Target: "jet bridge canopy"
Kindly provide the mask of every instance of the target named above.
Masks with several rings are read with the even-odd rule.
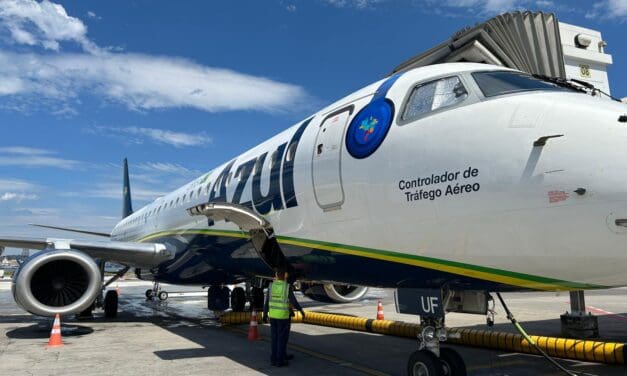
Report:
[[[473,62],[494,64],[516,69],[530,73],[556,77],[566,78],[563,53],[557,16],[553,13],[533,12],[512,12],[497,16],[474,27],[462,29],[456,33],[448,40],[425,52],[415,56],[404,62],[394,69],[392,74],[427,65],[449,62]]]

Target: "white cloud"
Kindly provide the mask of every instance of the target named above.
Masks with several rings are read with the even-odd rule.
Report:
[[[53,53],[19,53],[0,50],[0,96],[8,97],[14,102],[2,104],[4,108],[27,112],[32,108],[51,107],[52,111],[73,114],[72,103],[79,103],[82,95],[99,95],[106,101],[118,103],[135,110],[144,110],[178,108],[191,108],[211,112],[241,110],[278,111],[292,109],[297,105],[305,104],[308,96],[301,87],[227,69],[211,67],[182,58],[141,54],[112,52],[112,49],[102,49],[87,38],[87,27],[77,18],[68,16],[63,6],[48,1],[38,2],[31,0],[0,0],[0,32],[8,33],[14,43],[29,46],[42,46]],[[61,41],[79,44],[83,53],[61,53]]]
[[[93,189],[77,193],[82,197],[88,197],[105,198],[117,200],[121,202],[122,196],[122,188],[120,185],[111,183],[104,183]],[[168,191],[155,189],[138,185],[134,185],[131,181],[131,193],[133,202],[138,201],[151,201],[168,193]]]
[[[306,96],[304,90],[300,87],[240,73],[231,70],[207,67],[184,59],[135,54],[104,53],[99,55],[83,54],[63,54],[47,55],[0,52],[0,75],[7,84],[0,84],[0,95],[43,97],[58,104],[62,104],[87,93],[100,95],[106,99],[126,105],[129,109],[142,110],[169,108],[191,108],[211,112],[235,110],[258,110],[269,111],[284,110],[303,102]]]
[[[54,156],[55,152],[47,150],[25,147],[16,146],[12,147],[4,147],[0,148],[0,166],[36,167],[51,167],[65,169],[74,169],[80,166],[81,162],[74,160],[61,158]]]
[[[608,0],[608,5],[609,9],[613,16],[618,17],[623,17],[627,16],[627,0]]]
[[[323,0],[327,3],[335,7],[342,8],[351,8],[362,9],[371,8],[372,6],[387,0]]]
[[[15,202],[20,202],[24,200],[34,200],[38,198],[38,197],[33,191],[37,190],[35,185],[29,182],[23,180],[15,179],[0,179],[0,202],[6,202],[10,201]]]
[[[24,200],[34,200],[38,198],[37,195],[33,194],[20,193],[12,192],[4,192],[0,197],[0,201],[13,201],[20,202]]]
[[[9,210],[0,211],[0,233],[18,236],[51,237],[68,237],[68,233],[34,227],[29,225],[31,223],[57,225],[88,230],[104,232],[110,231],[111,229],[119,219],[118,215],[114,217],[112,215],[117,214],[118,210],[111,208],[104,211],[109,215],[102,215],[102,209],[95,215],[94,210],[93,203],[87,203],[83,204],[75,202],[69,205],[65,205],[61,208],[47,207],[19,207]],[[76,238],[90,239],[88,235],[74,234],[71,237]]]
[[[203,132],[195,133],[188,133],[162,129],[141,127],[132,126],[128,127],[114,127],[97,126],[90,128],[86,128],[85,132],[92,133],[121,140],[125,143],[136,144],[142,144],[146,141],[149,141],[160,144],[167,144],[178,148],[194,146],[199,147],[205,147],[212,143],[212,139]]]
[[[176,147],[199,146],[205,146],[212,143],[212,139],[203,133],[192,134],[152,128],[138,127],[129,127],[127,128],[119,128],[120,131],[133,135],[143,136],[152,140],[158,143],[168,144]]]
[[[527,0],[427,0],[428,6],[434,9],[431,10],[441,11],[444,10],[448,11],[447,15],[455,15],[454,11],[464,11],[472,14],[491,15],[512,11],[519,10],[528,6],[543,6],[542,3],[546,6],[548,2],[544,0],[535,1]]]
[[[586,17],[591,18],[613,19],[624,20],[627,16],[627,0],[604,0],[594,4],[593,8],[590,13],[587,14]]]
[[[297,8],[295,4],[290,4],[286,6],[286,10],[291,13],[296,12]]]
[[[174,174],[186,176],[193,176],[201,174],[199,171],[192,170],[178,164],[174,163],[150,162],[144,162],[146,163],[141,163],[134,166],[141,170],[151,172],[155,172],[169,174]]]
[[[6,191],[10,190],[17,191],[30,191],[36,189],[35,185],[29,182],[23,180],[15,179],[0,179],[0,191]]]
[[[95,19],[101,19],[101,17],[99,17],[96,13],[92,11],[88,11],[87,14],[88,18]]]
[[[1,0],[0,5],[0,19],[5,27],[10,33],[16,43],[33,46],[38,45],[50,50],[58,51],[60,47],[59,42],[68,41],[78,42],[84,50],[94,52],[98,50],[96,46],[86,38],[87,28],[79,19],[69,16],[61,5],[53,3],[47,0],[40,2],[33,0]]]
[[[0,147],[0,153],[14,154],[25,155],[46,155],[55,154],[52,151],[43,149],[29,147],[17,146],[11,146],[9,147]]]

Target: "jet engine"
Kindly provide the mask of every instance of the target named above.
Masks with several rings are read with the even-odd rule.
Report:
[[[304,295],[316,301],[338,303],[348,303],[357,301],[364,297],[368,290],[368,288],[363,286],[328,284],[302,284],[301,289]]]
[[[19,306],[30,313],[41,316],[53,316],[57,314],[63,315],[80,313],[86,309],[94,302],[101,290],[102,285],[100,269],[94,260],[83,252],[70,249],[66,250],[45,250],[34,255],[20,265],[13,278],[12,285],[12,291],[14,299]]]

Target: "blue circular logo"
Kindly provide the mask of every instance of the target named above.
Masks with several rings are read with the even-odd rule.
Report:
[[[394,107],[391,101],[382,98],[371,102],[359,112],[351,122],[347,131],[346,140],[346,146],[349,153],[354,157],[358,159],[366,158],[376,151],[385,138],[392,122],[394,111]]]

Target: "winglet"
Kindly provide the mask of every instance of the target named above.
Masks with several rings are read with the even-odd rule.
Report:
[[[124,168],[123,203],[123,207],[122,218],[126,217],[133,213],[131,197],[131,191],[129,178],[128,165],[127,159],[125,157],[124,162]]]

